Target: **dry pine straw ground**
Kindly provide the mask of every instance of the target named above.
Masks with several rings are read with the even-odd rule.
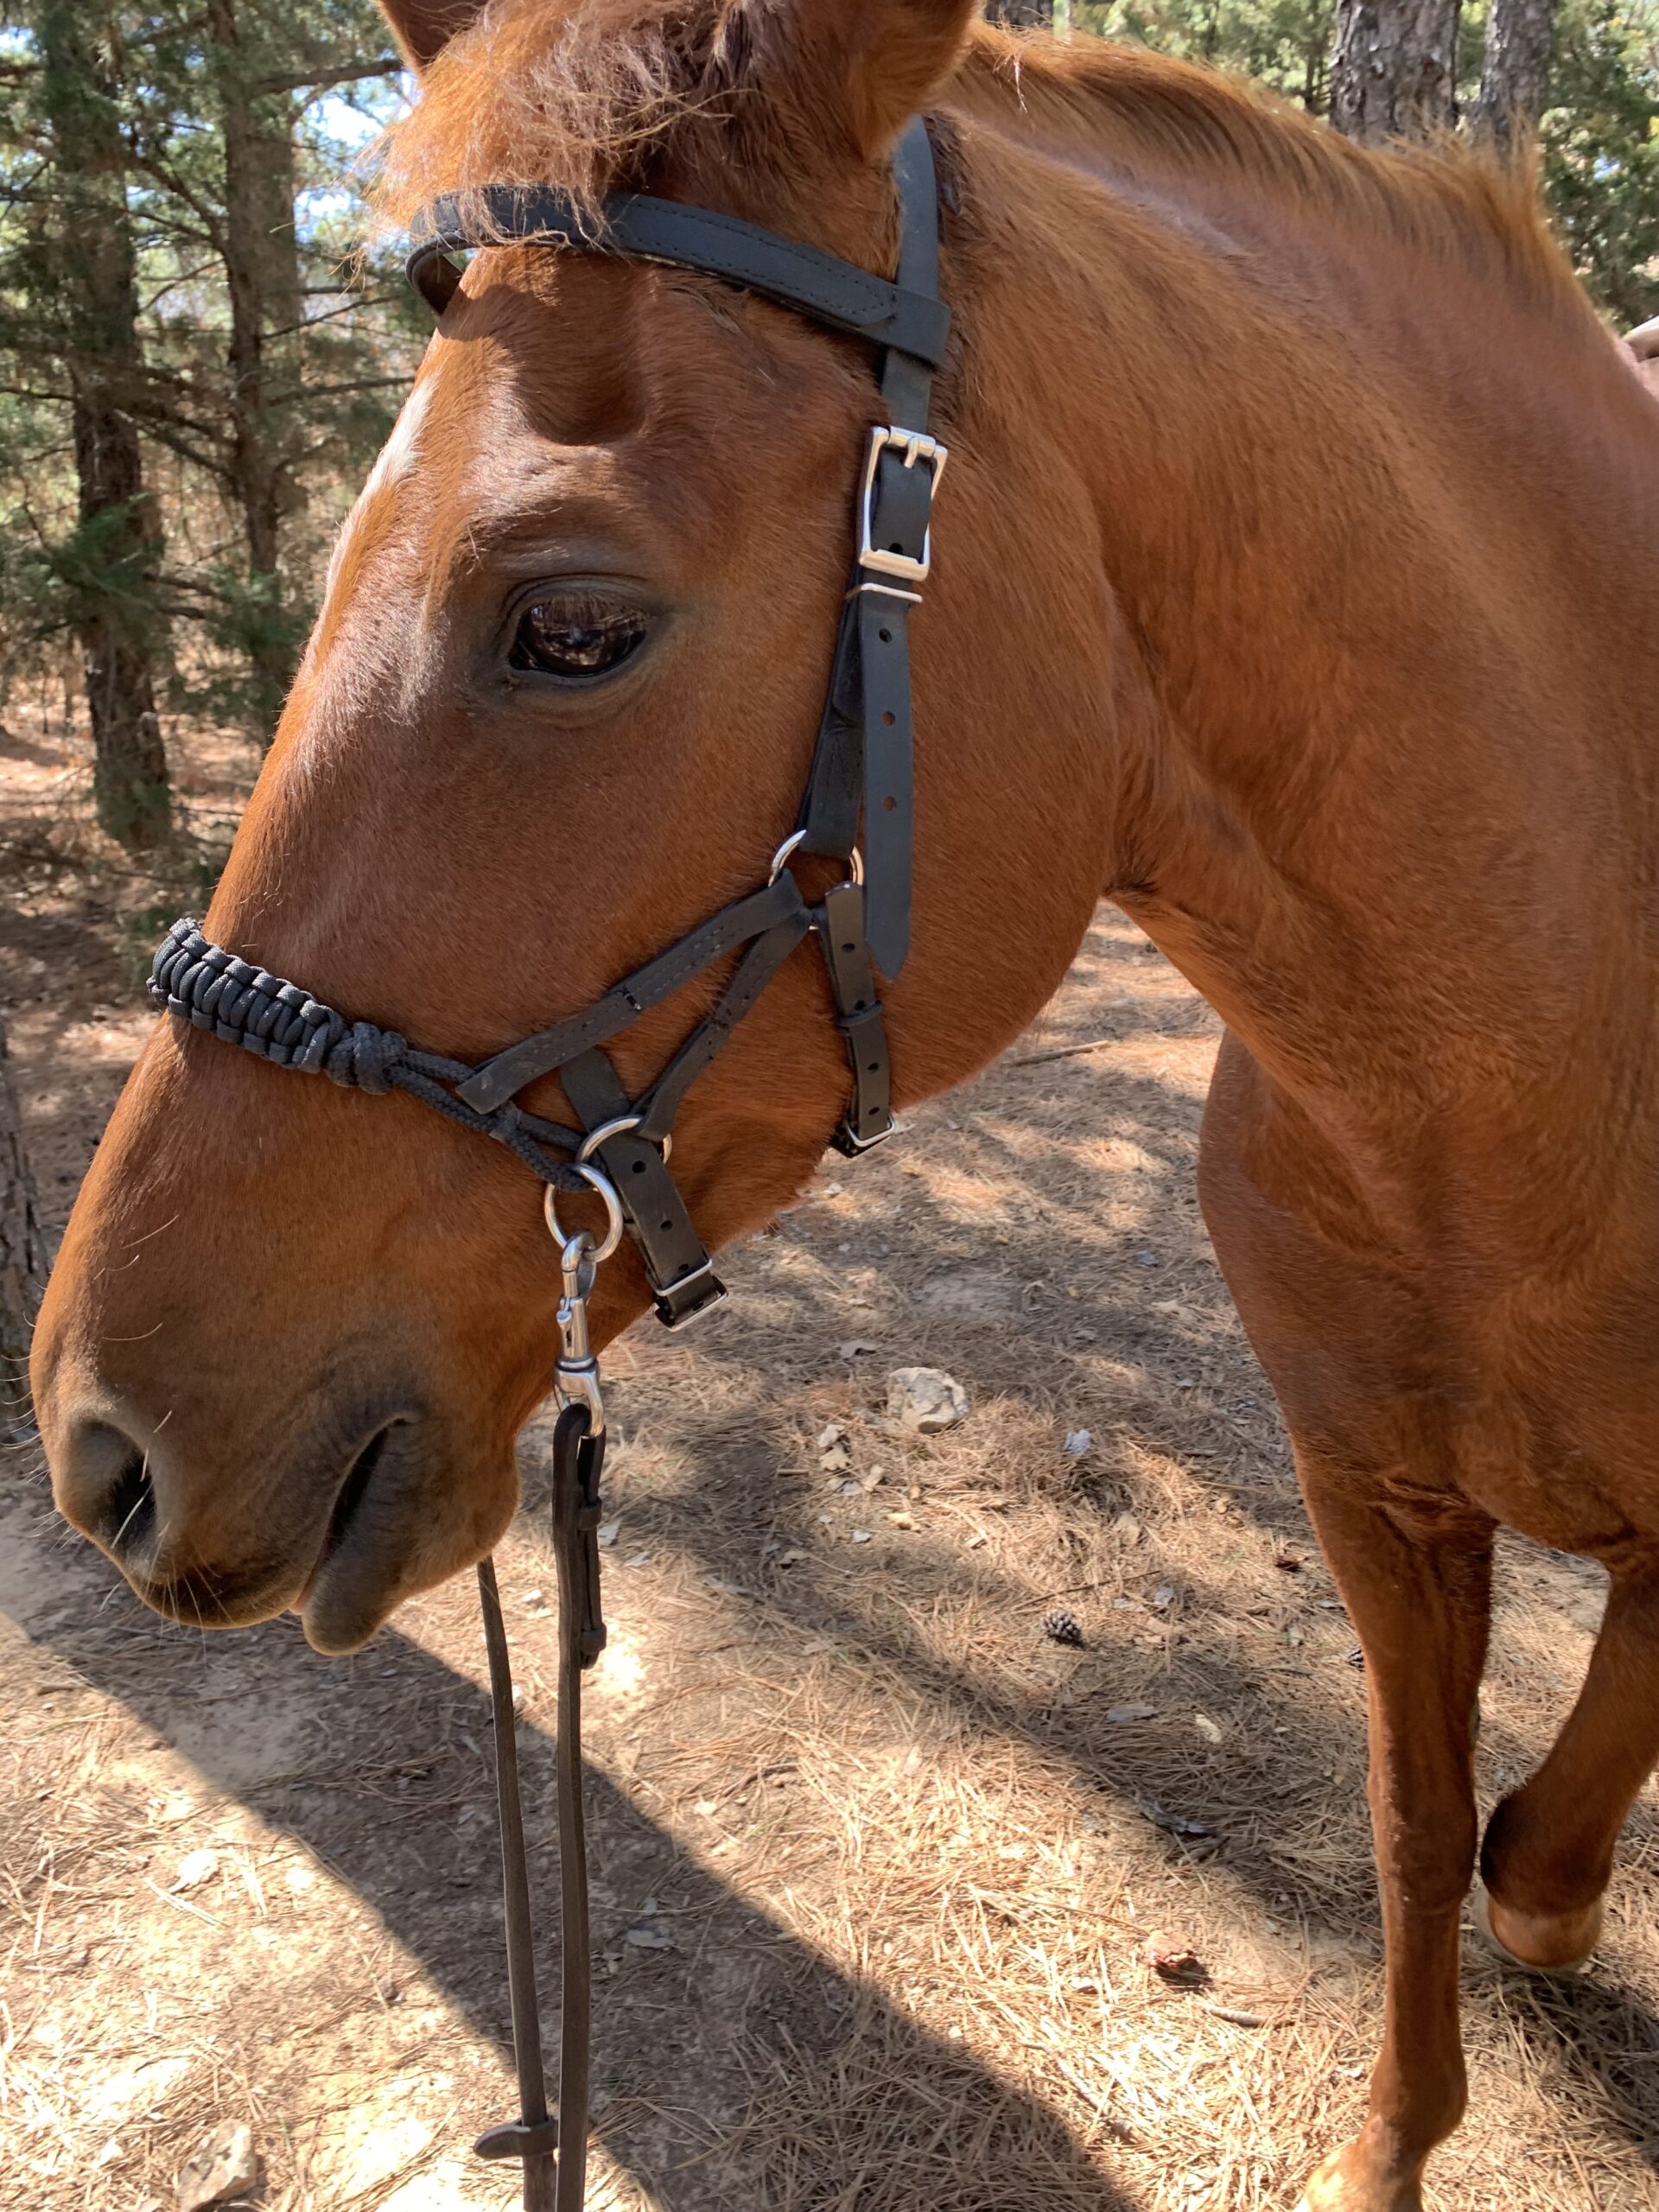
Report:
[[[1350,1627],[1309,1542],[1277,1420],[1215,1271],[1192,1195],[1196,1128],[1217,1029],[1189,990],[1124,921],[1103,913],[1040,1030],[872,1160],[827,1166],[779,1230],[731,1256],[732,1307],[700,1336],[638,1329],[608,1361],[616,1427],[607,1595],[613,1637],[588,1700],[598,1976],[594,2206],[677,2212],[1227,2212],[1292,2203],[1311,2160],[1355,2122],[1380,2013],[1378,1942],[1362,1793],[1363,1684]],[[286,2212],[485,2212],[512,2194],[464,2145],[511,2108],[480,1634],[467,1580],[425,1597],[353,1660],[316,1659],[289,1620],[210,1640],[160,1624],[51,1513],[22,1447],[0,1502],[4,1929],[0,1955],[0,2205],[38,2212],[172,2204],[172,2174],[212,2121],[247,2118],[268,2170],[262,2202]],[[1474,2106],[1431,2197],[1448,2212],[1599,2212],[1659,2203],[1659,1929],[1649,1898],[1656,1827],[1647,1795],[1627,1838],[1603,1956],[1575,1989],[1508,1983],[1476,1952],[1463,1976]],[[16,903],[0,926],[14,1046],[51,1214],[60,1220],[143,1026],[126,922],[170,889],[109,874],[84,829],[80,771],[44,735],[4,759]],[[1510,1547],[1480,1758],[1488,1802],[1540,1756],[1580,1675],[1601,1597],[1585,1569]],[[551,1885],[552,1571],[540,1531],[547,1431],[525,1438],[525,1509],[499,1558],[525,1708],[528,1789],[544,1901]],[[883,1418],[890,1368],[941,1364],[969,1389],[972,1417],[937,1440],[899,1437]],[[181,746],[192,835],[219,836],[245,763]],[[1170,1987],[1144,1961],[1155,1936],[1203,1961],[1201,1986]],[[1083,1624],[1081,1650],[1045,1640],[1041,1616],[1063,1601]],[[842,1426],[849,1468],[826,1472],[817,1438]]]

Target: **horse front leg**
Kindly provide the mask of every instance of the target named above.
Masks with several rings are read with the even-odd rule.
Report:
[[[1308,2184],[1302,2212],[1422,2212],[1421,2177],[1429,2152],[1458,2126],[1467,2098],[1457,2000],[1461,1916],[1474,1864],[1478,1830],[1472,1773],[1474,1719],[1488,1635],[1492,1526],[1459,1504],[1424,1509],[1356,1491],[1354,1476],[1303,1451],[1298,1459],[1310,1513],[1364,1652],[1370,1698],[1370,1797],[1386,1943],[1386,2008],[1382,2047],[1370,2081],[1369,2113],[1360,2134],[1322,2163]]]

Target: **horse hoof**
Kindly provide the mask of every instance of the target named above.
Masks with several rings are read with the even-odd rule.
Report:
[[[1311,2177],[1296,2212],[1423,2212],[1423,2202],[1419,2183],[1414,2179],[1395,2180],[1366,2170],[1368,2164],[1360,2155],[1363,2145],[1355,2142],[1327,2157]]]
[[[1593,1955],[1596,1937],[1599,1931],[1601,1913],[1599,1901],[1589,1916],[1592,1930],[1588,1946],[1575,1958],[1543,1964],[1519,1955],[1503,1941],[1493,1927],[1491,1897],[1484,1884],[1477,1879],[1471,1897],[1471,1911],[1476,1930],[1489,1950],[1504,1964],[1522,1972],[1549,1980],[1571,1980],[1581,1973]]]

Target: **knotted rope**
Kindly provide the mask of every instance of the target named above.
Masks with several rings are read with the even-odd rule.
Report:
[[[377,1096],[400,1089],[462,1127],[504,1143],[544,1182],[571,1194],[588,1187],[569,1163],[550,1156],[547,1147],[575,1154],[582,1141],[579,1132],[527,1112],[510,1101],[488,1115],[478,1112],[454,1096],[453,1088],[478,1071],[469,1064],[413,1048],[401,1033],[368,1022],[352,1022],[301,988],[213,944],[193,918],[175,921],[156,951],[146,989],[155,1005],[276,1065],[326,1076],[335,1084]]]

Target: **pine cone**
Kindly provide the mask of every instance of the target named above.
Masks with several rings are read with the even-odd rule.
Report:
[[[1085,1642],[1080,1623],[1070,1609],[1058,1606],[1044,1617],[1041,1626],[1045,1634],[1051,1639],[1064,1645],[1079,1648]]]

